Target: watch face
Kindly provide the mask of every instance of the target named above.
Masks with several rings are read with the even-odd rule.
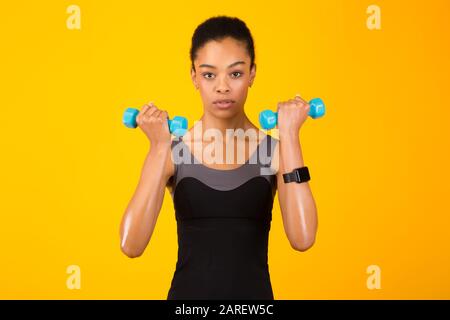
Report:
[[[300,182],[305,182],[310,180],[309,171],[307,167],[301,167],[303,168],[298,168],[289,173],[283,174],[283,178],[285,183],[293,182],[302,183]]]
[[[309,169],[307,167],[303,167],[301,170],[301,182],[306,182],[310,180]]]

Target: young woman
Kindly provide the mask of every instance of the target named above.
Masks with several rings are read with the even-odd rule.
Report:
[[[266,135],[247,118],[244,107],[249,87],[253,84],[256,73],[254,45],[251,34],[245,23],[237,18],[218,16],[207,20],[197,27],[192,38],[191,57],[192,64],[191,75],[194,86],[200,93],[203,104],[203,116],[182,138],[172,138],[167,125],[168,114],[151,103],[143,107],[137,118],[138,125],[148,137],[151,147],[144,164],[138,185],[123,217],[120,230],[122,251],[129,257],[139,257],[144,251],[152,235],[161,208],[166,186],[170,192],[174,202],[178,239],[178,260],[167,299],[274,299],[267,262],[268,241],[274,196],[277,190],[285,231],[292,247],[299,251],[305,251],[313,245],[317,230],[317,210],[308,182],[292,183],[285,181],[283,175],[304,167],[299,137],[299,131],[309,112],[309,105],[299,96],[278,104],[278,121],[279,139]],[[227,154],[227,163],[202,160],[211,141],[215,140],[214,156]],[[214,139],[207,139],[211,131],[215,134]]]

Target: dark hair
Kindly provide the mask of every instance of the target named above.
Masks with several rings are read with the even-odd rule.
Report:
[[[192,37],[192,43],[190,51],[190,56],[193,70],[195,70],[194,61],[196,57],[197,50],[204,46],[208,42],[212,40],[219,41],[227,37],[231,37],[246,44],[246,48],[251,60],[250,64],[250,68],[252,68],[255,60],[255,55],[254,42],[250,31],[244,22],[238,18],[225,16],[217,16],[208,19],[199,25],[196,29]]]

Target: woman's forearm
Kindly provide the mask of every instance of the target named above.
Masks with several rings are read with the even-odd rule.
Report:
[[[284,183],[282,180],[279,185],[279,195],[280,207],[282,211],[285,230],[288,238],[294,248],[300,251],[304,251],[311,247],[314,243],[318,224],[316,205],[308,182],[300,183]],[[280,166],[282,169],[280,176],[284,173],[290,172],[295,169],[304,166],[303,157],[300,142],[299,135],[290,133],[280,133],[280,157],[281,161]]]
[[[152,235],[163,201],[167,179],[165,167],[167,159],[170,155],[170,144],[159,144],[151,147],[145,159],[138,185],[129,203],[123,216],[120,228],[121,248],[124,253],[131,258],[138,257],[143,253]]]

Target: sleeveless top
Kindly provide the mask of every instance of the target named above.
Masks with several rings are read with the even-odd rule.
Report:
[[[175,166],[175,172],[168,182],[174,206],[177,225],[178,247],[178,258],[167,299],[273,299],[273,295],[268,267],[268,239],[272,216],[273,202],[277,187],[276,174],[270,167],[275,146],[278,140],[266,134],[249,159],[238,168],[221,170],[208,167],[200,163],[180,137],[172,141],[172,154]]]

